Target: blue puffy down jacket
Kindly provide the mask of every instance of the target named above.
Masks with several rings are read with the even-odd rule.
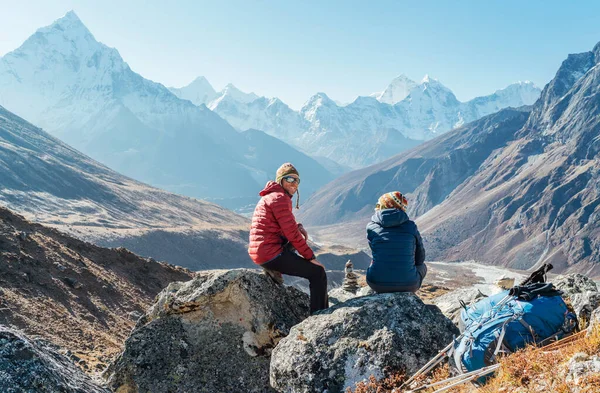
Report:
[[[407,214],[399,209],[387,209],[376,211],[367,227],[367,236],[372,253],[373,260],[367,271],[367,282],[384,286],[411,287],[418,288],[422,279],[416,267],[424,263],[425,257],[425,252],[422,239],[415,223],[409,219]]]

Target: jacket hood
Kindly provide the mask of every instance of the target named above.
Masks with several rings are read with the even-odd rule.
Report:
[[[371,220],[376,223],[383,227],[393,227],[401,225],[409,220],[407,213],[400,209],[385,209],[376,211]]]
[[[285,189],[279,184],[273,181],[268,181],[264,188],[259,194],[261,197],[269,194],[275,192],[280,192],[285,193]]]

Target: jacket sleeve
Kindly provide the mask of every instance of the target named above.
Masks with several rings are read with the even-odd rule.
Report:
[[[416,235],[415,233],[416,241],[415,263],[416,266],[421,265],[424,263],[425,259],[425,251],[422,238],[418,230],[415,225],[415,229]]]
[[[286,195],[283,194],[274,200],[271,206],[272,211],[285,237],[304,258],[309,260],[315,257],[313,252],[302,235],[298,228],[298,225],[292,212],[292,203],[290,198]]]

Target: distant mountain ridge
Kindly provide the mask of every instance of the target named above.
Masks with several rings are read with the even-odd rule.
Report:
[[[0,204],[43,224],[53,226],[80,238],[100,245],[111,246],[124,245],[142,255],[188,267],[195,270],[223,266],[224,260],[234,261],[238,267],[250,262],[246,250],[248,220],[215,204],[181,196],[151,187],[121,175],[98,163],[24,120],[0,107]]]
[[[581,272],[593,276],[600,276],[600,229],[597,224],[600,215],[600,79],[600,42],[592,51],[568,56],[531,109],[506,109],[456,129],[380,164],[346,174],[317,192],[306,204],[300,219],[308,225],[319,225],[326,234],[336,234],[339,240],[355,247],[359,244],[365,246],[364,227],[378,195],[393,190],[406,192],[409,200],[409,214],[415,218],[425,240],[428,260],[474,260],[521,269],[529,269],[544,263],[552,263],[557,271]],[[323,205],[332,199],[334,207],[325,211]]]
[[[540,94],[540,89],[530,82],[515,83],[488,96],[479,97],[464,103],[458,101],[452,92],[437,80],[426,75],[420,83],[413,81],[401,74],[382,92],[373,94],[369,97],[359,97],[353,102],[342,107],[322,92],[316,94],[309,99],[299,111],[295,111],[277,98],[258,97],[254,94],[244,95],[235,88],[236,94],[229,94],[226,89],[211,101],[191,100],[197,105],[205,104],[239,130],[258,129],[283,140],[314,157],[324,157],[341,165],[357,169],[381,161],[452,129],[507,107],[517,107],[533,104]],[[194,83],[177,91],[194,91]],[[238,100],[236,95],[244,98]]]
[[[255,148],[223,119],[203,105],[198,106],[185,99],[180,99],[161,84],[145,79],[131,70],[116,50],[97,42],[73,11],[48,26],[40,29],[19,48],[0,58],[0,105],[50,132],[72,146],[126,175],[170,191],[201,198],[257,198],[257,193],[274,174],[278,167],[253,158],[251,164],[246,158],[247,152]],[[319,173],[305,189],[307,194],[333,178],[324,167],[319,167]],[[226,90],[238,100],[248,96],[229,86]],[[305,162],[314,162],[305,155],[299,153],[296,164],[300,169]],[[202,80],[197,80],[196,85],[202,86]]]
[[[419,216],[441,202],[459,185],[476,171],[491,152],[504,146],[514,135],[515,131],[524,125],[529,115],[530,108],[515,109],[509,108],[488,116],[427,142],[378,164],[345,174],[321,189],[310,198],[300,215],[300,219],[310,225],[333,225],[340,222],[357,220],[366,223],[373,213],[375,203],[380,195],[387,190],[398,190],[407,195],[410,201],[409,210],[411,216]]]

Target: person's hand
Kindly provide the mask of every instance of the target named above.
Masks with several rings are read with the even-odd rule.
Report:
[[[306,230],[305,229],[302,224],[298,224],[298,228],[301,233],[305,238],[307,241],[308,239],[308,234]]]
[[[323,268],[324,269],[325,269],[324,265],[323,265],[315,258],[312,259],[308,261]]]

